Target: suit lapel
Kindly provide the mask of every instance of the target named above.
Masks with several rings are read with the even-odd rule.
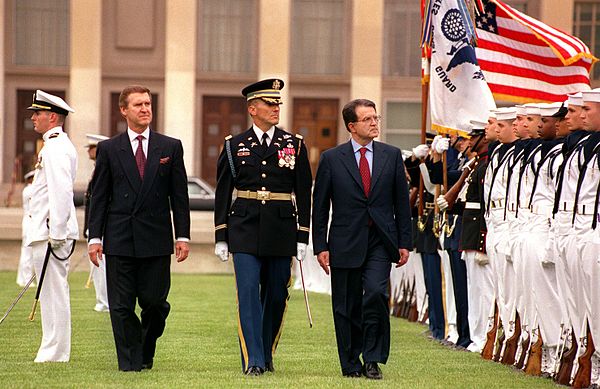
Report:
[[[386,153],[385,154],[378,143],[374,141],[373,144],[373,162],[371,183],[371,187],[370,191],[372,193],[376,183],[382,172],[385,165],[386,165],[388,157]]]
[[[364,190],[362,180],[360,177],[359,171],[353,149],[351,141],[348,141],[340,150],[342,154],[341,160],[350,174],[361,189],[364,194]]]
[[[140,178],[132,148],[127,132],[125,132],[120,135],[119,142],[119,146],[118,157],[121,164],[124,172],[131,186],[136,193],[138,193],[141,185],[141,178]]]
[[[152,186],[158,172],[160,156],[161,154],[160,142],[156,133],[151,130],[148,142],[148,152],[145,170],[144,173],[144,177],[140,191],[140,194],[137,198],[135,209],[139,208],[146,196]]]

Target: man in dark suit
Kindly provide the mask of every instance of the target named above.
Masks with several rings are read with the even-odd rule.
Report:
[[[89,244],[88,249],[90,260],[97,266],[102,257],[102,252],[106,253],[107,285],[111,321],[116,345],[119,369],[123,371],[138,371],[152,368],[157,339],[162,335],[170,308],[167,298],[170,286],[170,258],[173,253],[173,225],[176,238],[175,253],[178,262],[184,261],[189,254],[190,220],[186,172],[183,160],[183,148],[180,141],[151,131],[152,111],[150,90],[141,86],[129,86],[122,91],[119,100],[120,111],[129,126],[126,132],[98,144],[96,165],[93,180],[89,222]],[[141,308],[141,323],[135,312],[136,299]]]
[[[280,337],[289,296],[288,291],[291,275],[291,256],[301,261],[305,255],[309,236],[310,212],[310,197],[312,178],[306,147],[301,135],[293,135],[277,127],[281,101],[280,89],[285,85],[281,79],[267,79],[252,84],[243,89],[242,94],[247,98],[247,108],[253,122],[252,128],[234,137],[228,136],[225,140],[225,146],[218,160],[215,208],[215,252],[223,261],[227,261],[230,251],[233,255],[238,307],[238,330],[243,372],[247,375],[255,376],[274,371],[273,356]],[[236,199],[232,204],[232,194],[236,189]]]
[[[389,354],[390,340],[388,283],[392,263],[402,266],[407,262],[412,245],[411,232],[411,215],[409,205],[408,188],[401,151],[397,148],[372,140],[379,136],[379,119],[374,102],[364,99],[350,101],[343,109],[342,114],[347,129],[351,135],[351,141],[322,153],[317,173],[313,197],[313,246],[319,263],[327,274],[331,273],[333,312],[339,356],[343,375],[350,377],[359,377],[363,374],[369,379],[381,379],[382,375],[378,363],[386,363]],[[328,234],[328,227],[330,203],[334,210]],[[361,353],[364,365],[360,360]]]

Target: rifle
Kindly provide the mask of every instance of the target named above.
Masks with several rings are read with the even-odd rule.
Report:
[[[535,376],[541,376],[542,349],[543,341],[541,332],[538,325],[537,330],[537,334],[538,334],[536,342],[531,346],[528,359],[525,368],[525,374]]]
[[[565,349],[568,336],[565,329],[565,324],[561,321],[560,327],[559,338],[559,342],[557,348],[557,356],[555,360],[554,365],[552,368],[552,376],[555,377],[557,376],[560,365],[560,361],[563,355]]]
[[[452,209],[453,206],[458,196],[462,190],[467,180],[476,167],[479,162],[478,156],[476,156],[472,164],[473,165],[463,169],[461,175],[454,185],[444,194],[444,198],[448,203],[448,209]]]
[[[411,294],[411,303],[409,309],[408,318],[407,318],[409,322],[416,322],[418,319],[417,301],[416,290],[415,291],[416,285],[416,277],[415,277],[413,285],[413,292],[415,292]]]
[[[517,362],[515,366],[516,366],[517,369],[522,369],[525,364],[525,360],[527,355],[528,355],[529,349],[531,342],[531,333],[527,334],[527,338],[521,341],[521,353]],[[530,332],[525,329],[522,331],[525,333]]]
[[[587,328],[587,334],[586,349],[578,359],[579,366],[577,372],[573,381],[573,388],[586,388],[590,386],[591,382],[591,369],[592,367],[591,358],[595,351],[595,347],[588,323]]]
[[[501,322],[499,322],[498,330],[496,336],[497,340],[496,349],[493,357],[493,361],[496,362],[500,362],[501,360],[502,351],[504,343],[506,338],[506,334],[504,330],[503,326]],[[497,335],[500,332],[500,336]]]
[[[571,379],[571,375],[575,358],[577,354],[578,345],[575,336],[573,329],[570,336],[572,340],[571,343],[571,347],[568,351],[563,353],[560,363],[559,371],[555,377],[555,382],[562,385],[569,385]]]
[[[515,362],[515,355],[517,350],[518,340],[520,339],[521,331],[520,317],[518,312],[515,311],[515,327],[513,335],[506,341],[504,352],[501,359],[501,363],[507,365],[513,365]]]
[[[410,291],[406,301],[404,305],[402,313],[402,317],[408,320],[414,294],[415,288],[415,281],[413,281],[411,286],[410,287]],[[411,285],[410,281],[408,281],[408,284]]]
[[[400,299],[400,296],[403,290],[405,281],[403,277],[399,285],[398,292],[393,294],[395,295],[392,298],[392,302],[391,315],[395,317],[400,317],[401,308],[402,302]]]
[[[495,342],[498,329],[498,321],[499,321],[497,304],[494,300],[492,317],[488,317],[488,327],[489,329],[486,334],[486,342],[481,352],[482,358],[486,360],[492,360]],[[491,325],[489,324],[491,320]]]

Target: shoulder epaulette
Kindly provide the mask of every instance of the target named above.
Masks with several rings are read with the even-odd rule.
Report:
[[[50,135],[49,138],[50,139],[51,139],[55,138],[59,136],[59,133],[54,133]]]
[[[225,140],[229,140],[233,138],[233,136],[231,135],[229,135],[225,137]]]
[[[295,134],[295,137],[302,140],[303,138],[303,136],[299,134]]]

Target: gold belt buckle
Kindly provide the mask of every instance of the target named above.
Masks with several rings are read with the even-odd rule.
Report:
[[[258,190],[257,193],[257,200],[270,200],[270,198],[271,192],[269,191]]]

